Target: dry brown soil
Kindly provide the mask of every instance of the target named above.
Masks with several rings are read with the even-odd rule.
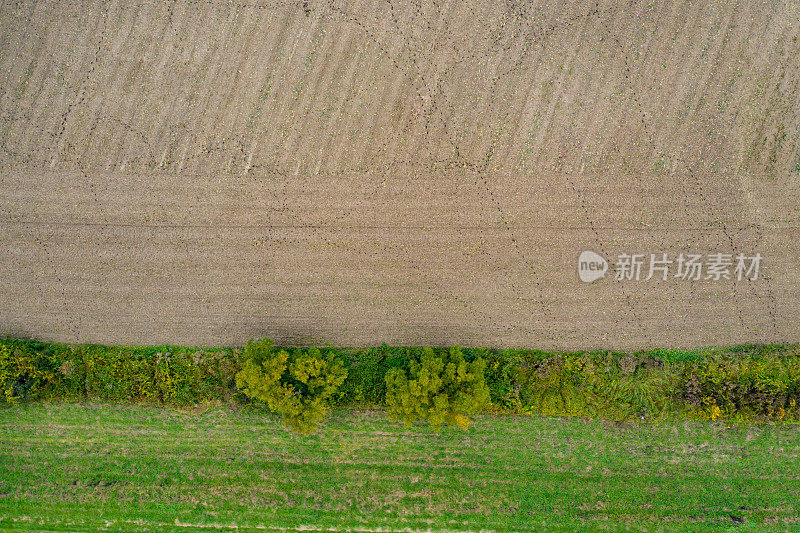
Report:
[[[680,346],[800,340],[800,1],[696,1],[412,0],[320,1],[3,1],[0,10],[0,333],[66,341],[121,343],[240,344],[249,337],[270,336],[283,343],[496,345],[553,348]],[[613,260],[618,253],[761,253],[764,258],[758,281],[579,281],[576,257],[588,248]]]

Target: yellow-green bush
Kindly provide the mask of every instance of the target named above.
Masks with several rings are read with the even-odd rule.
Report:
[[[348,375],[339,359],[330,354],[324,358],[318,349],[296,350],[291,354],[285,350],[273,351],[273,342],[269,339],[263,339],[256,342],[250,340],[244,348],[242,369],[236,376],[236,385],[246,396],[267,404],[271,410],[283,415],[287,427],[301,434],[313,433],[327,414],[329,401]]]
[[[38,354],[25,352],[16,347],[0,344],[0,384],[2,395],[0,403],[16,404],[25,399],[38,396],[47,384],[56,380],[54,375],[39,359]]]
[[[420,360],[410,360],[410,372],[397,368],[388,371],[385,379],[387,387],[386,396],[387,413],[391,420],[402,421],[408,426],[417,420],[427,420],[436,431],[444,424],[455,426],[466,429],[470,423],[469,416],[480,411],[489,403],[490,395],[485,380],[485,361],[479,358],[469,363],[466,362],[459,347],[454,346],[441,356],[437,356],[431,348],[424,349]]]
[[[68,345],[18,339],[1,339],[0,344],[0,376],[2,387],[0,402],[45,399],[76,401],[90,399],[105,401],[140,401],[176,405],[215,402],[230,396],[238,366],[231,350],[195,350],[179,347],[123,347],[92,345]]]
[[[110,350],[95,346],[88,346],[79,348],[86,370],[86,387],[88,396],[105,401],[156,401],[160,400],[158,389],[154,376],[154,370],[148,355],[125,349]]]
[[[800,353],[791,353],[741,358],[728,355],[715,356],[696,363],[686,371],[687,376],[683,390],[684,396],[690,408],[707,413],[710,418],[733,415],[755,416],[775,419],[800,418]]]
[[[521,405],[529,407],[532,413],[555,416],[578,416],[603,417],[621,420],[637,418],[651,419],[662,415],[675,405],[680,377],[678,370],[681,365],[630,354],[615,354],[605,353],[561,354],[538,361],[524,369],[519,370],[516,378],[520,385]]]

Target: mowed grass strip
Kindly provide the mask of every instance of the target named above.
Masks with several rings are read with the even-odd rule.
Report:
[[[341,410],[318,434],[303,438],[284,429],[279,418],[257,410],[219,408],[197,414],[137,405],[37,404],[0,409],[0,529],[87,530],[173,530],[181,526],[219,528],[285,528],[491,530],[585,529],[754,530],[800,530],[800,430],[787,426],[735,426],[689,423],[620,426],[599,421],[482,415],[467,432],[445,428],[439,435],[422,426],[409,428],[389,423],[382,412]]]

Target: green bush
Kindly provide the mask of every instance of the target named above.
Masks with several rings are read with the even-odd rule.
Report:
[[[0,343],[0,387],[2,387],[0,403],[19,403],[25,401],[44,399],[77,399],[83,396],[81,368],[76,364],[74,354],[68,346],[54,343],[43,343],[31,340],[3,339]]]
[[[604,413],[616,418],[625,419],[638,417],[651,419],[663,416],[673,404],[673,398],[678,377],[671,367],[659,369],[643,367],[638,368],[632,372],[619,374],[610,379],[600,388],[597,383],[591,384],[589,390],[597,396],[601,397]]]
[[[0,347],[0,384],[2,395],[0,399],[3,403],[16,404],[30,396],[31,390],[35,391],[41,388],[50,378],[49,374],[41,369],[30,355],[19,353],[19,349],[13,349],[3,344]]]
[[[385,399],[385,374],[391,368],[390,364],[391,354],[385,345],[380,347],[346,353],[346,365],[348,369],[348,375],[337,394],[335,400],[338,405],[369,405],[373,406],[382,405]]]
[[[283,415],[287,427],[301,434],[313,433],[326,415],[329,401],[346,378],[347,372],[339,359],[330,354],[324,359],[319,349],[295,350],[291,354],[285,350],[273,351],[273,342],[269,339],[263,339],[256,342],[249,340],[244,350],[242,370],[236,375],[236,386],[247,396],[267,404],[271,410]]]
[[[765,347],[764,351],[754,353],[749,357],[742,358],[732,354],[722,354],[696,363],[686,369],[679,389],[689,408],[705,412],[712,418],[736,413],[740,414],[774,419],[797,418],[800,414],[800,356],[797,352],[775,353],[773,347]]]
[[[410,361],[410,372],[395,368],[388,372],[385,379],[387,387],[386,397],[387,413],[391,420],[401,421],[410,426],[415,420],[428,420],[432,427],[437,430],[444,424],[455,426],[465,429],[469,426],[469,416],[479,411],[489,403],[490,395],[484,379],[485,361],[479,358],[467,364],[459,347],[455,346],[451,348],[441,356],[437,356],[431,348],[425,348],[420,359]]]
[[[54,343],[44,343],[33,340],[5,339],[0,342],[0,377],[4,383],[2,395],[15,402],[38,399],[56,399],[72,401],[82,401],[90,398],[106,401],[152,402],[180,406],[204,402],[213,402],[228,396],[235,385],[235,374],[238,368],[230,350],[194,350],[178,347],[121,347],[94,345],[73,346]]]
[[[654,418],[662,415],[674,406],[679,377],[677,370],[681,364],[665,363],[645,354],[624,354],[605,352],[559,354],[518,371],[516,378],[520,385],[520,401],[522,409],[532,413],[555,416],[597,416],[622,420],[637,418]]]
[[[519,395],[521,407],[532,413],[552,416],[563,415],[594,415],[599,405],[588,393],[586,385],[588,379],[597,378],[596,367],[591,361],[585,358],[580,359],[569,355],[565,356],[557,356],[542,360],[531,366],[519,370],[517,374],[519,385]]]
[[[515,378],[516,370],[519,366],[519,358],[514,351],[503,351],[486,348],[462,349],[465,359],[469,362],[480,358],[486,362],[485,375],[485,380],[490,396],[490,404],[493,408],[506,409],[513,409],[519,404],[518,393]]]
[[[152,357],[131,349],[117,348],[108,348],[100,346],[85,346],[80,349],[86,369],[86,388],[88,396],[105,401],[147,401],[156,402],[160,400],[159,387],[155,380]]]

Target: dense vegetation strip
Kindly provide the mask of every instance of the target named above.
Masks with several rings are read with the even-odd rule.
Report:
[[[673,415],[693,419],[748,419],[797,421],[800,416],[800,345],[767,345],[677,350],[652,350],[628,353],[604,351],[570,352],[544,352],[539,350],[441,347],[396,347],[384,346],[362,349],[334,348],[270,348],[270,358],[282,352],[287,354],[280,384],[293,383],[297,389],[300,382],[327,365],[339,369],[323,388],[326,405],[336,407],[387,408],[387,387],[406,387],[415,378],[414,367],[445,368],[437,363],[464,359],[466,372],[481,372],[489,397],[483,402],[479,386],[462,402],[466,409],[481,406],[484,412],[611,418],[617,420],[654,420]],[[72,345],[8,338],[0,340],[0,382],[3,403],[17,403],[40,399],[76,401],[126,401],[181,406],[219,402],[245,404],[260,400],[243,389],[242,372],[253,358],[244,347],[198,348],[171,346],[124,346]],[[405,409],[388,407],[396,419],[413,421],[421,396],[408,401]],[[443,411],[442,420],[459,424],[459,412]],[[388,391],[389,403],[400,394],[399,389]],[[461,392],[453,389],[453,403]],[[425,357],[434,359],[424,364]]]

